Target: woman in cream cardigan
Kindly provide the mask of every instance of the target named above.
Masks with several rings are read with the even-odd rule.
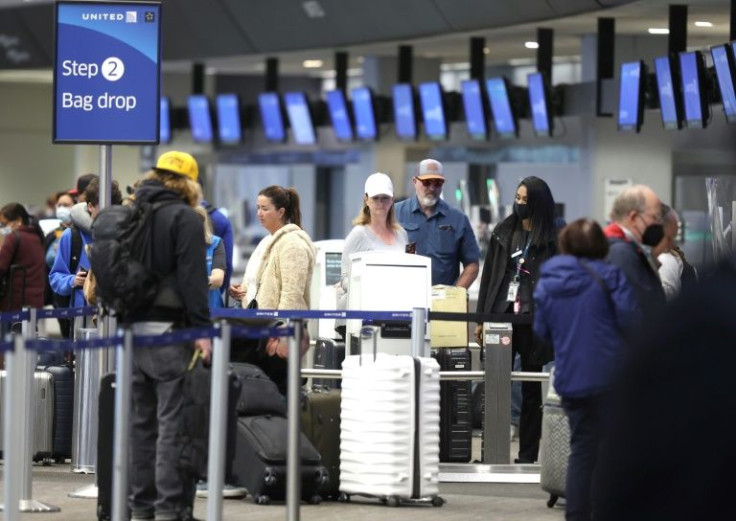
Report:
[[[230,286],[230,295],[234,298],[240,300],[243,307],[247,307],[255,299],[258,309],[293,310],[309,309],[309,288],[315,260],[315,249],[308,234],[301,227],[301,215],[298,194],[295,189],[273,185],[260,190],[257,200],[257,215],[261,225],[270,233],[259,244],[248,262],[243,282],[240,286]],[[259,364],[281,389],[286,390],[285,365],[274,358],[285,359],[288,351],[285,337],[268,339],[265,349],[266,358],[257,361],[250,358],[253,354],[242,353],[250,359],[239,360]]]

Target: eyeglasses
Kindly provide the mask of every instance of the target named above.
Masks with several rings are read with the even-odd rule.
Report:
[[[444,180],[438,179],[429,179],[425,180],[419,179],[419,180],[425,188],[426,187],[442,187],[444,183]]]

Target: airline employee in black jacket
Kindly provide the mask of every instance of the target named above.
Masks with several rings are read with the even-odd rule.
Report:
[[[556,238],[559,225],[554,217],[554,200],[548,185],[541,179],[531,176],[522,180],[516,191],[513,214],[497,225],[493,232],[483,268],[476,312],[484,313],[533,314],[533,291],[538,279],[539,268],[544,261],[556,254]],[[520,447],[516,463],[532,463],[537,460],[541,435],[542,407],[541,386],[539,382],[522,382],[522,400],[519,435]],[[512,343],[514,355],[518,352],[521,358],[522,371],[540,372],[543,365],[553,359],[552,349],[534,336],[531,324],[513,325]],[[482,324],[478,324],[475,331],[477,342],[483,346]]]

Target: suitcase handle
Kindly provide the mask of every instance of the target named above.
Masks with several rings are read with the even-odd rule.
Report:
[[[375,326],[362,326],[360,332],[361,340],[359,344],[360,354],[359,365],[362,366],[363,352],[362,353],[363,339],[372,338],[373,348],[373,360],[375,363],[377,356],[377,332],[378,328]]]

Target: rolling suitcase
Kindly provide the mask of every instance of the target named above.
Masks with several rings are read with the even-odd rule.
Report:
[[[98,419],[98,437],[96,474],[98,491],[97,504],[97,517],[99,521],[109,521],[111,518],[112,496],[113,450],[115,406],[115,373],[110,373],[101,378],[99,394]]]
[[[362,495],[380,498],[386,504],[397,506],[402,502],[430,502],[435,506],[441,506],[445,501],[438,495],[440,400],[439,366],[434,359],[402,355],[376,354],[377,329],[374,325],[361,329],[362,344],[372,340],[374,353],[346,357],[343,366],[340,445],[340,493],[348,501],[351,495]]]
[[[314,350],[313,369],[340,369],[345,356],[345,343],[335,340],[327,338],[317,338]],[[313,378],[313,387],[321,387],[330,389],[334,388],[338,389],[341,388],[341,380]]]
[[[37,367],[37,370],[50,373],[53,377],[54,397],[54,409],[52,430],[53,434],[51,457],[58,463],[63,463],[65,459],[72,457],[72,441],[74,398],[74,373],[72,368],[66,364],[57,366]]]
[[[303,432],[319,453],[321,457],[322,465],[327,469],[329,480],[320,491],[320,495],[324,498],[337,499],[339,494],[340,450],[340,410],[341,392],[337,389],[326,389],[319,387],[303,395],[301,422]]]
[[[287,432],[287,418],[275,415],[262,415],[258,416],[243,416],[238,419],[235,456],[233,464],[233,476],[237,484],[246,488],[256,504],[269,504],[273,500],[284,500],[286,495],[286,481],[287,469],[286,465],[288,445]],[[321,502],[320,490],[328,480],[327,470],[322,466],[319,454],[302,432],[301,437],[301,491],[303,499],[314,504]]]
[[[440,385],[440,462],[457,462],[466,463],[470,461],[472,454],[471,394],[471,381],[444,381]],[[466,371],[470,369],[471,356],[469,348],[439,348],[433,356],[437,359],[441,371]]]
[[[53,424],[55,399],[54,394],[53,376],[49,373],[37,371],[34,374],[35,396],[35,416],[34,431],[33,458],[35,462],[48,460],[52,456],[53,442]],[[0,374],[0,420],[7,421],[2,412],[3,397],[5,390],[6,371],[2,370]],[[0,427],[0,451],[3,447],[4,438]]]
[[[542,434],[540,450],[540,484],[542,489],[550,494],[547,504],[550,509],[555,505],[559,497],[565,497],[567,470],[570,451],[570,432],[568,419],[561,405],[561,401],[554,389],[554,368],[550,372],[550,378],[548,391],[543,408]]]

